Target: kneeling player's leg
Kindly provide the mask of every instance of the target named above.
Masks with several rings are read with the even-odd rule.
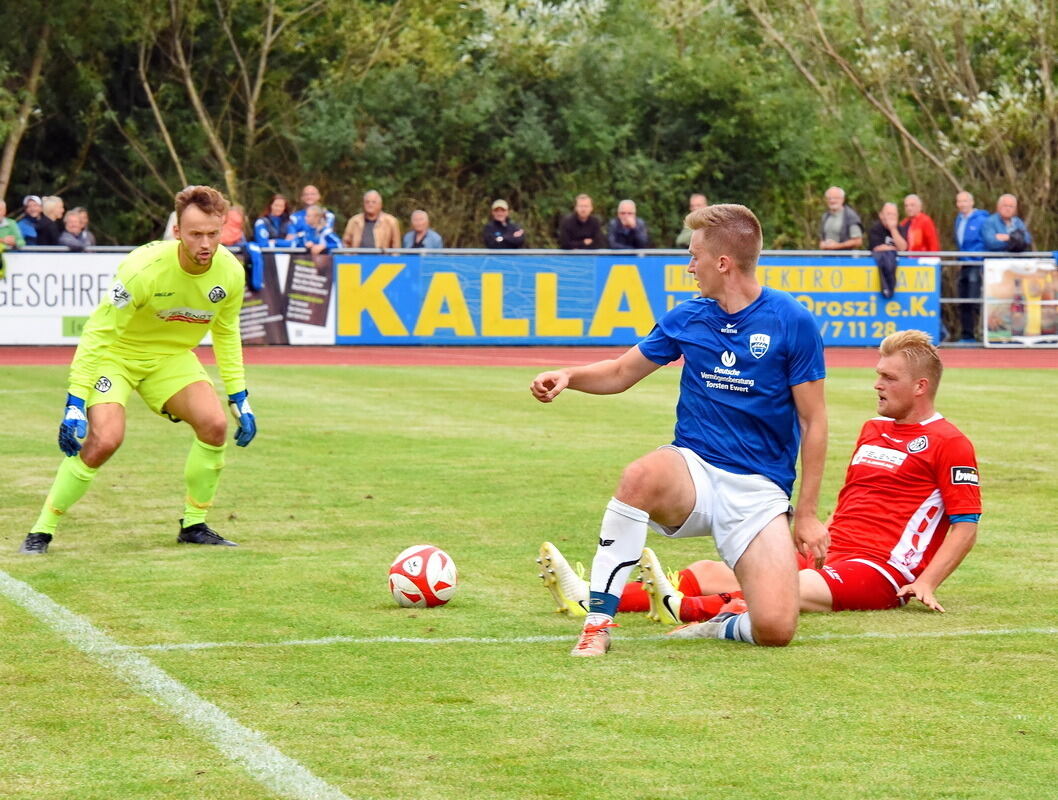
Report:
[[[798,574],[799,584],[800,606],[801,612],[832,612],[833,598],[829,585],[820,572],[813,568],[799,570]]]
[[[88,434],[80,453],[65,458],[60,466],[38,518],[32,527],[33,532],[54,534],[61,516],[86,493],[98,469],[122,444],[125,427],[125,410],[123,405],[111,402],[92,405],[88,408]]]
[[[750,611],[736,617],[730,627],[733,635],[726,637],[768,646],[784,646],[791,641],[796,629],[799,608],[798,597],[798,575],[795,550],[793,546],[787,516],[783,514],[770,521],[750,543],[734,568]]]
[[[609,502],[602,521],[597,551],[592,565],[590,585],[589,617],[597,615],[592,624],[600,623],[599,616],[612,619],[617,610],[621,595],[633,567],[637,564],[646,540],[648,519],[654,518],[664,524],[680,525],[694,507],[695,491],[682,455],[670,447],[651,452],[626,467],[614,497]]]
[[[197,381],[186,386],[167,400],[164,408],[169,415],[188,422],[195,431],[196,438],[190,449],[185,466],[186,497],[183,526],[187,527],[204,521],[215,496],[221,471],[224,465],[224,457],[227,421],[216,393],[211,383],[203,381]]]

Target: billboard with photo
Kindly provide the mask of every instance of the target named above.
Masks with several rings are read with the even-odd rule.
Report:
[[[1007,258],[985,258],[984,263],[984,315],[985,345],[989,347],[1058,347],[1058,273],[1054,259],[1040,258],[1011,259]]]

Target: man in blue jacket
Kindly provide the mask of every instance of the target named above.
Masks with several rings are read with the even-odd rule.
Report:
[[[996,213],[989,216],[981,231],[984,249],[996,252],[1023,252],[1031,249],[1032,241],[1031,236],[1024,222],[1017,214],[1018,200],[1013,194],[1004,194],[997,200]]]
[[[990,215],[985,210],[975,208],[974,196],[966,191],[961,191],[956,195],[955,204],[958,212],[954,221],[953,233],[956,250],[968,252],[980,252],[986,250],[981,235],[981,230]],[[958,281],[958,295],[960,299],[976,301],[959,305],[962,342],[976,342],[975,330],[981,309],[980,304],[982,297],[982,265],[977,263],[961,265]]]

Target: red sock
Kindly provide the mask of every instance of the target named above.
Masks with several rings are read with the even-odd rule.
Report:
[[[648,612],[650,607],[649,596],[643,587],[642,582],[629,582],[622,593],[618,608],[618,612]]]
[[[698,622],[710,619],[718,614],[721,607],[735,598],[744,598],[741,591],[701,596],[685,596],[680,606],[680,617],[682,622]]]
[[[631,582],[626,585],[621,597],[618,612],[648,612],[650,607],[649,596],[641,582]],[[677,589],[687,597],[696,596],[702,594],[698,583],[691,570],[682,570],[679,574],[679,580]]]
[[[679,572],[680,579],[677,588],[686,597],[694,597],[702,594],[699,584],[693,572],[686,569]]]

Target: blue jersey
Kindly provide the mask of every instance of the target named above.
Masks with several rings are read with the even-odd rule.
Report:
[[[755,301],[734,315],[727,314],[713,299],[697,298],[681,303],[663,316],[651,333],[637,345],[644,356],[660,365],[684,357],[674,445],[691,449],[711,465],[736,474],[763,474],[790,495],[795,477],[795,465],[800,442],[800,427],[791,387],[826,377],[822,341],[813,316],[790,295],[765,287]]]

